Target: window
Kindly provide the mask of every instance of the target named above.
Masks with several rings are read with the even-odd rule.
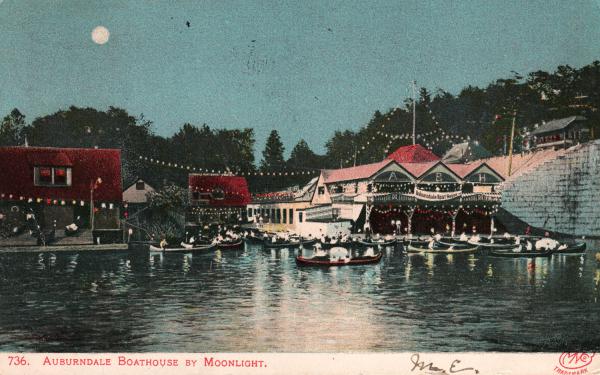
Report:
[[[293,222],[293,218],[294,210],[293,209],[289,209],[289,223],[292,224],[293,224],[294,220]]]
[[[325,193],[325,187],[323,186],[319,186],[318,189],[318,195],[324,195]]]
[[[39,166],[35,166],[34,169],[34,186],[71,186],[71,168],[65,167],[57,167]]]
[[[253,210],[252,208],[248,208],[247,213],[248,217],[254,216],[253,215]]]
[[[218,188],[214,189],[211,195],[212,197],[212,199],[219,200],[223,200],[224,198],[224,192],[221,188]]]
[[[286,224],[287,222],[287,210],[285,209],[281,210],[283,211],[282,223]]]
[[[354,186],[354,192],[357,193],[358,193],[358,182],[356,182]]]
[[[281,223],[281,209],[277,209],[276,212],[276,223]]]
[[[479,176],[479,182],[486,182],[486,177],[485,173],[480,173]]]
[[[298,212],[298,220],[301,224],[303,221],[303,212]]]
[[[143,181],[139,181],[137,182],[136,183],[136,190],[144,190],[145,188],[145,183]]]
[[[437,172],[435,175],[435,181],[437,182],[441,182],[443,181],[442,174],[441,172]]]
[[[368,184],[367,187],[367,192],[372,192],[373,188],[373,185],[372,184]]]

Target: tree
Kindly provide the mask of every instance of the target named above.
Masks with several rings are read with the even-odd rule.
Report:
[[[15,107],[10,113],[10,114],[4,117],[0,125],[0,146],[14,146],[22,144],[23,138],[23,130],[25,126],[25,116]]]
[[[281,170],[285,167],[285,163],[283,155],[284,151],[284,147],[279,135],[276,130],[272,130],[266,142],[265,148],[262,154],[263,158],[261,162],[260,168],[262,171],[277,170]]]

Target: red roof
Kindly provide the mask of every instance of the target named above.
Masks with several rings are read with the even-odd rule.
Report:
[[[121,165],[120,150],[108,149],[60,148],[28,147],[0,147],[0,199],[13,200],[36,198],[63,200],[79,200],[90,201],[90,183],[100,177],[103,181],[94,192],[94,200],[100,202],[122,202]],[[59,167],[72,167],[72,173],[71,186],[58,187],[54,186],[34,186],[34,166]]]
[[[432,152],[419,144],[414,144],[416,145],[403,146],[399,148],[388,156],[387,159],[392,159],[399,163],[421,163],[426,162],[437,161],[441,159]]]
[[[479,161],[477,161],[472,163],[466,164],[445,164],[445,166],[449,168],[451,170],[461,178],[463,178],[470,174],[472,172],[477,168],[483,164],[483,162]]]
[[[330,170],[324,170],[322,171],[324,178],[324,183],[332,183],[334,182],[369,178],[388,164],[392,162],[392,160],[384,160],[379,162],[352,167],[340,169]]]
[[[403,163],[400,165],[404,168],[416,178],[422,177],[421,176],[421,175],[430,169],[437,164],[439,164],[435,161],[431,161],[433,162],[413,163]]]
[[[189,189],[192,192],[206,193],[209,198],[208,206],[221,207],[245,206],[251,202],[251,198],[245,177],[233,176],[207,175],[197,174],[190,174],[188,180]],[[219,195],[211,194],[222,192],[222,199],[214,199]]]

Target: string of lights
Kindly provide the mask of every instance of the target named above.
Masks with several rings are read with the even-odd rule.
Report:
[[[235,171],[237,172],[205,168],[179,163],[165,161],[145,156],[140,155],[138,160],[154,165],[187,171],[192,173],[195,172],[220,176],[231,176],[235,175],[240,176],[290,176],[313,175],[319,174],[320,170],[316,168],[303,168],[307,170],[266,171]]]

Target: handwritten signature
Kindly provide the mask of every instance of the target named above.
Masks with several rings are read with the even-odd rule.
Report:
[[[413,354],[411,357],[411,362],[413,365],[412,371],[418,370],[423,371],[439,374],[451,374],[458,373],[466,371],[470,371],[475,374],[479,374],[479,370],[471,367],[457,368],[460,366],[461,360],[457,359],[453,360],[450,366],[447,370],[443,368],[438,367],[431,362],[425,363],[427,361],[420,361],[420,354]]]

